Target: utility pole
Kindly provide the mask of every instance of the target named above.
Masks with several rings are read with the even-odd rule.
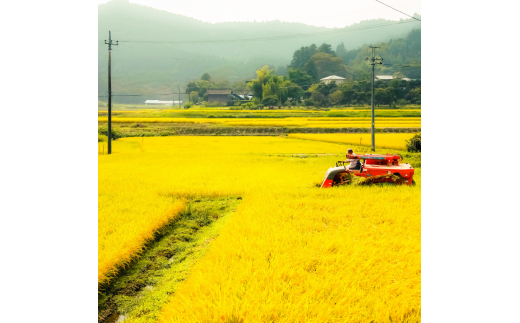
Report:
[[[374,105],[374,89],[375,69],[375,65],[378,64],[382,64],[383,59],[381,58],[376,58],[375,55],[375,49],[380,47],[369,46],[372,50],[372,57],[365,56],[365,60],[370,60],[369,64],[372,65],[372,76],[371,99],[371,143],[371,150],[375,152],[375,128]]]
[[[180,101],[181,95],[181,94],[185,94],[180,92],[180,84],[178,87],[178,91],[176,94],[173,90],[173,89],[172,87],[172,91],[174,102],[173,100],[172,106],[175,106],[175,95],[178,94],[178,106],[180,110],[180,105],[181,99]],[[188,96],[188,102],[189,100],[189,94],[187,94]]]
[[[173,98],[172,105],[172,110],[175,105],[175,91],[173,90],[173,86],[172,89]]]
[[[114,44],[111,39],[111,33],[109,30],[109,39],[108,43],[105,39],[105,44],[108,44],[109,57],[108,64],[108,149],[107,153],[111,155],[111,143],[112,139],[111,132],[111,46],[114,45],[118,45],[118,41]]]

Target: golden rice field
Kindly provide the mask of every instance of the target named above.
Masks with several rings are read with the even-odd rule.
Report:
[[[311,140],[334,143],[348,144],[371,147],[371,133],[356,133],[346,134],[340,133],[338,134],[288,134],[289,137],[307,140]],[[376,134],[376,139],[375,141],[376,147],[381,148],[406,149],[406,141],[412,138],[415,134],[407,133],[385,133],[383,134]]]
[[[419,322],[421,313],[421,168],[416,168],[416,186],[358,186],[321,189],[315,186],[336,160],[343,159],[346,146],[333,143],[277,137],[184,137],[124,138],[114,142],[112,155],[100,155],[98,159],[99,200],[98,267],[98,283],[106,283],[118,267],[128,262],[151,236],[152,232],[178,213],[186,200],[199,196],[210,197],[240,195],[243,201],[211,244],[208,253],[192,268],[188,278],[171,297],[162,310],[159,322]]]
[[[111,122],[118,123],[203,123],[220,124],[228,126],[254,126],[259,127],[263,126],[276,127],[295,127],[312,128],[319,127],[340,128],[347,127],[366,128],[371,127],[371,118],[365,118],[294,118],[266,119],[261,118],[257,119],[217,118],[135,118],[113,117]],[[375,118],[375,124],[376,128],[421,128],[421,117],[399,118],[393,118]],[[98,122],[108,122],[108,117],[98,117]]]

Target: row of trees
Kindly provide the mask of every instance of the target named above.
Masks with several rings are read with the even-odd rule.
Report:
[[[343,105],[351,106],[356,105],[371,104],[371,82],[365,81],[356,81],[348,80],[338,85],[334,83],[326,84],[321,83],[314,85],[308,90],[310,97],[304,100],[305,105],[316,106]],[[420,104],[421,94],[420,81],[403,81],[397,74],[394,79],[390,81],[376,81],[374,85],[374,95],[376,105],[393,105],[391,104],[403,105],[411,103],[416,104]]]
[[[298,68],[290,68],[287,77],[277,75],[267,65],[257,71],[257,78],[252,80],[248,84],[253,93],[255,104],[270,105],[282,105],[289,104],[294,105],[303,104],[307,106],[354,105],[370,104],[371,100],[371,82],[367,80],[347,80],[341,84],[331,83],[327,84],[321,83],[314,84],[312,77],[303,70]],[[420,104],[420,80],[404,81],[402,73],[395,73],[392,81],[385,81],[379,80],[375,82],[375,88],[374,93],[377,105],[387,105],[399,102],[400,104],[409,103]]]
[[[367,80],[356,80],[348,79],[341,84],[331,83],[327,84],[314,82],[313,78],[302,69],[298,68],[289,68],[287,76],[276,75],[273,69],[265,66],[256,71],[257,78],[248,81],[246,86],[252,92],[253,100],[248,107],[261,105],[265,106],[284,105],[299,105],[323,107],[334,105],[345,105],[350,106],[371,104],[371,82]],[[402,105],[410,103],[420,104],[421,96],[421,80],[404,81],[402,73],[394,73],[392,80],[388,81],[376,80],[374,93],[376,105]],[[195,103],[207,100],[206,90],[213,88],[225,88],[221,82],[213,82],[207,72],[200,80],[189,83],[186,92],[190,94],[190,102]],[[227,103],[232,106],[232,101]]]

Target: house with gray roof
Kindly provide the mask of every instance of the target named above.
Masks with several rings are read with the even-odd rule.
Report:
[[[333,75],[320,79],[320,81],[326,84],[328,84],[332,82],[333,81],[335,81],[336,84],[340,84],[344,82],[346,79],[342,77],[334,75]]]

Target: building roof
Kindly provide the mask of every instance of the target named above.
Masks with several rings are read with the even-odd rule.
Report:
[[[231,94],[231,90],[207,90],[206,93],[209,94]]]
[[[345,78],[339,76],[333,75],[320,79],[320,80],[324,81],[322,80],[345,80]]]

